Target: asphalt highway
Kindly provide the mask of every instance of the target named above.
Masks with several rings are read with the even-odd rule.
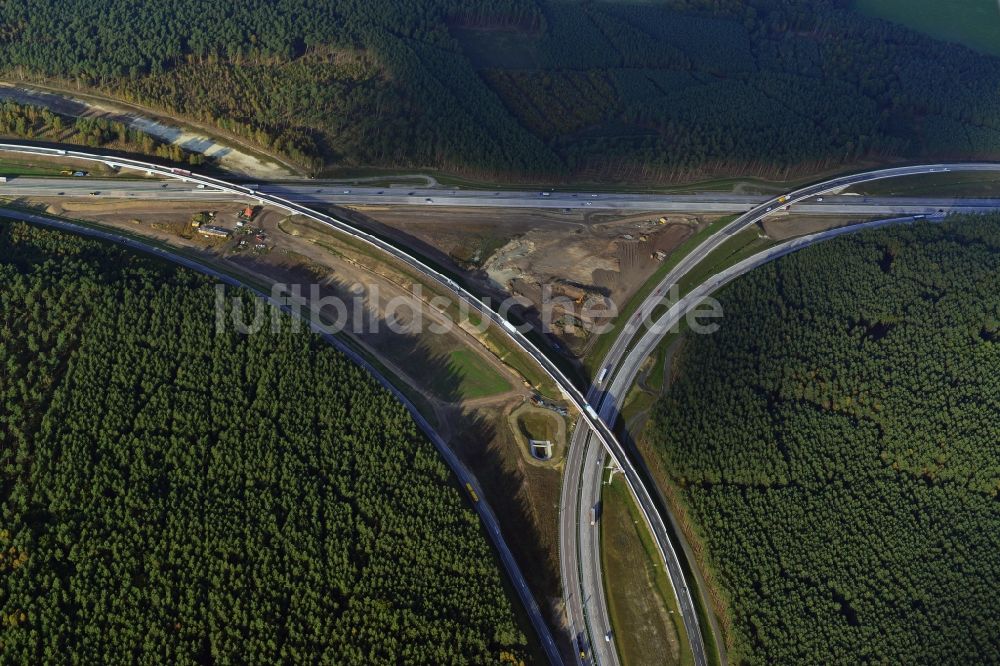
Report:
[[[283,198],[301,205],[382,206],[537,208],[543,209],[597,211],[653,211],[663,213],[744,213],[772,199],[767,197],[718,193],[664,194],[597,194],[557,192],[542,197],[538,192],[494,192],[474,190],[350,187],[317,184],[261,184],[251,187],[260,194]],[[173,180],[104,178],[44,178],[20,176],[0,184],[0,195],[32,197],[97,197],[146,200],[208,201],[230,201],[232,193],[210,187],[198,188],[196,183]],[[824,197],[822,203],[814,197],[795,206],[796,214],[835,215],[900,215],[922,213],[929,214],[939,210],[966,211],[994,208],[1000,204],[1000,198],[990,199],[942,197],[925,198],[869,197],[835,193]]]
[[[32,154],[63,155],[175,179],[187,183],[194,190],[211,189],[244,199],[254,199],[294,214],[302,215],[355,238],[410,266],[429,279],[436,281],[502,329],[512,343],[534,359],[557,384],[566,398],[580,413],[578,427],[588,428],[616,462],[635,497],[660,551],[673,584],[696,664],[700,666],[707,663],[702,635],[689,590],[662,517],[638,470],[610,429],[608,414],[599,415],[580,391],[542,351],[537,348],[514,326],[456,283],[403,250],[331,216],[318,212],[279,194],[271,194],[256,187],[238,185],[221,180],[139,161],[69,150],[46,149],[17,144],[0,144],[0,150]],[[855,183],[903,175],[953,170],[978,171],[1000,171],[1000,166],[989,164],[955,164],[905,167],[848,176],[798,190],[790,195],[787,203],[796,205],[809,198],[834,191]],[[705,255],[739,230],[777,211],[778,202],[776,198],[760,203],[702,244],[693,254]],[[560,661],[549,631],[545,626],[530,594],[526,597],[520,585],[515,585],[542,639],[543,646],[552,662]],[[628,210],[628,202],[610,199],[608,209]],[[95,196],[113,196],[113,190],[94,189]],[[582,573],[581,585],[593,584],[586,571]],[[432,190],[436,195],[425,198],[424,203],[432,204],[441,191]],[[649,201],[636,201],[640,209],[649,209]],[[509,197],[510,193],[496,194],[495,203]],[[615,196],[636,197],[641,195],[598,195],[590,199]],[[568,471],[567,480],[582,479],[583,475],[576,476]],[[16,179],[6,186],[12,192],[20,179]],[[402,196],[408,200],[419,195],[408,192]],[[536,201],[553,197],[538,193]],[[581,593],[582,601],[586,606],[587,596]],[[190,196],[207,196],[197,193]]]
[[[606,457],[604,449],[591,443],[587,423],[580,420],[573,435],[567,459],[560,504],[560,564],[564,582],[564,599],[569,623],[588,657],[601,664],[618,664],[613,638],[604,640],[610,630],[599,556],[599,530],[584,519],[599,500],[601,477],[586,470],[602,467]],[[761,202],[709,238],[687,255],[670,271],[622,328],[600,367],[608,369],[605,385],[621,376],[629,379],[626,388],[630,386],[640,363],[648,354],[623,360],[632,342],[672,285],[735,233],[771,215],[782,214],[785,205],[802,214],[808,207],[802,203],[823,196],[826,206],[831,194],[858,183],[915,174],[954,171],[1000,171],[999,164],[975,163],[894,168],[847,176],[808,186],[790,193],[782,201],[777,197]],[[708,663],[702,633],[689,587],[674,548],[667,536],[664,519],[673,523],[671,515],[661,516],[652,501],[646,507],[636,494],[664,560],[684,622],[696,664],[702,666]],[[930,216],[943,209],[948,212],[994,210],[1000,202],[979,200],[967,207],[948,205],[891,206],[885,209],[861,197],[848,195],[843,197],[869,204],[853,209],[872,214],[904,214]],[[588,402],[595,406],[603,422],[613,424],[617,416],[617,404],[613,393],[604,393],[602,387],[591,386],[587,394]],[[855,225],[813,236],[822,239],[864,227]],[[636,469],[623,468],[626,478],[636,473]]]
[[[428,278],[437,282],[502,329],[511,342],[534,359],[557,385],[565,397],[579,412],[581,421],[586,421],[593,433],[615,459],[653,532],[655,539],[667,563],[676,561],[666,530],[647,489],[606,422],[601,420],[581,392],[546,355],[525,337],[524,333],[455,282],[406,252],[366,232],[335,218],[284,198],[259,191],[256,187],[241,186],[218,179],[194,174],[188,170],[164,167],[140,161],[71,150],[62,150],[7,143],[0,145],[0,151],[19,153],[68,156],[80,160],[103,163],[114,168],[135,170],[192,184],[194,190],[213,189],[242,198],[251,197],[290,213],[304,216],[357,239],[408,265]],[[555,663],[561,662],[549,631],[544,625],[534,599],[522,598],[550,659]],[[679,603],[687,621],[694,621],[694,630],[689,630],[692,636],[701,639],[690,596]],[[94,190],[94,196],[113,196],[110,191]],[[701,642],[692,640],[697,660]],[[676,581],[681,572],[678,568],[671,578]],[[703,648],[700,654],[704,663]]]

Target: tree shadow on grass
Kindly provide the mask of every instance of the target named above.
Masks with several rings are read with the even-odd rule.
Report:
[[[250,270],[266,268],[269,274],[283,281],[291,291],[297,286],[299,294],[311,299],[315,294],[323,304],[314,319],[355,347],[358,340],[389,363],[381,368],[391,376],[401,370],[412,383],[402,382],[410,391],[420,387],[442,402],[456,402],[462,399],[462,375],[452,364],[451,353],[460,342],[455,339],[460,333],[442,334],[431,331],[432,319],[425,313],[422,318],[417,316],[418,310],[430,307],[410,297],[391,312],[385,311],[383,303],[375,303],[376,285],[381,289],[382,280],[363,283],[345,280],[324,267],[284,266],[280,267],[249,257],[241,257],[233,261]],[[307,316],[314,317],[310,310],[303,308]]]
[[[505,416],[499,413],[495,419],[486,418],[481,412],[455,408],[450,417],[455,429],[451,445],[466,466],[475,474],[488,501],[497,515],[504,537],[514,554],[555,638],[564,652],[571,650],[571,640],[561,608],[561,590],[557,543],[553,543],[558,525],[552,524],[552,534],[547,536],[540,531],[538,523],[539,508],[532,506],[532,501],[543,502],[550,500],[543,491],[532,498],[529,479],[521,465],[520,453],[512,448],[516,443],[497,430],[499,423],[505,422]],[[558,502],[559,474],[556,470],[531,468],[536,473],[553,475],[553,502]]]

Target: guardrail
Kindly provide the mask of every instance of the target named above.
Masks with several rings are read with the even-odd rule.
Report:
[[[20,144],[0,143],[0,151],[70,157],[87,161],[102,162],[114,168],[130,168],[184,181],[210,185],[219,190],[255,199],[294,214],[299,214],[359,239],[407,264],[433,279],[454,293],[491,321],[499,325],[519,348],[533,358],[557,384],[567,399],[572,402],[622,471],[627,484],[634,495],[664,560],[672,559],[680,572],[679,559],[668,537],[666,527],[641,479],[608,425],[600,417],[581,392],[546,355],[527,338],[521,330],[454,281],[412,255],[348,223],[278,196],[261,193],[254,188],[238,185],[216,178],[195,174],[185,169],[171,168],[131,159],[105,156],[79,151],[29,146]],[[955,165],[940,164],[891,168],[850,175],[802,188],[760,204],[735,220],[714,237],[716,245],[745,226],[761,219],[787,205],[854,184],[895,177],[951,170]],[[687,584],[682,584],[683,596],[675,582],[673,586],[679,605],[683,608],[682,595],[692,611],[684,616],[696,661],[700,666],[707,663],[699,625]],[[988,163],[957,164],[961,170],[1000,170],[1000,165]],[[696,641],[701,649],[693,649]]]

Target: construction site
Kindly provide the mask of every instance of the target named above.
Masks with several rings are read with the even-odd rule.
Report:
[[[414,248],[458,272],[464,273],[480,290],[502,297],[510,295],[522,300],[538,314],[549,307],[550,331],[573,357],[583,356],[591,337],[587,332],[618,310],[669,255],[689,237],[718,217],[714,215],[671,214],[667,216],[651,213],[627,215],[544,209],[510,209],[398,207],[355,207],[362,222],[404,246]]]

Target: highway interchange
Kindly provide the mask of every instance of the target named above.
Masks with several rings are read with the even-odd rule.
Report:
[[[986,163],[912,166],[847,176],[797,190],[784,201],[734,201],[726,195],[708,195],[716,200],[697,202],[677,198],[693,195],[588,195],[579,205],[569,203],[585,198],[579,193],[490,193],[443,195],[444,190],[426,190],[434,194],[422,197],[424,205],[444,205],[442,198],[457,206],[479,205],[529,207],[574,208],[668,211],[670,205],[727,206],[748,211],[701,244],[675,267],[622,330],[602,367],[610,367],[611,388],[603,399],[596,386],[585,396],[544,353],[535,347],[520,331],[453,281],[400,249],[328,215],[310,209],[298,201],[320,202],[317,198],[356,197],[382,205],[419,203],[424,191],[411,190],[391,195],[400,201],[387,201],[388,191],[365,187],[366,199],[349,187],[338,186],[340,193],[327,193],[312,184],[308,193],[286,185],[250,187],[137,161],[73,151],[36,148],[15,144],[0,144],[0,150],[33,154],[63,155],[170,178],[182,184],[164,184],[152,181],[100,180],[101,188],[86,179],[59,180],[63,189],[52,189],[53,182],[33,183],[36,179],[15,179],[0,189],[0,193],[27,196],[70,196],[71,187],[94,188],[95,196],[172,198],[201,197],[251,198],[315,220],[361,240],[402,261],[450,290],[500,327],[515,345],[531,356],[557,384],[580,414],[565,478],[560,525],[563,584],[571,626],[584,631],[595,658],[606,664],[618,661],[611,639],[602,640],[608,629],[605,603],[597,613],[599,626],[588,626],[584,608],[603,596],[596,532],[582,516],[589,513],[594,493],[584,495],[586,487],[599,489],[605,449],[622,471],[653,534],[673,584],[696,664],[706,664],[708,659],[692,597],[658,504],[654,502],[639,470],[610,430],[617,415],[616,395],[620,399],[645,355],[636,355],[644,345],[655,345],[660,326],[651,326],[633,352],[624,353],[659,300],[659,294],[733,234],[790,204],[802,213],[810,205],[835,214],[835,205],[849,206],[852,214],[870,215],[891,214],[932,215],[939,210],[983,210],[996,207],[993,201],[955,202],[945,206],[942,199],[906,204],[864,201],[862,197],[829,197],[833,193],[851,185],[883,178],[948,171],[1000,171],[1000,166]],[[547,655],[555,664],[562,661],[520,572],[509,553],[492,513],[479,501],[478,509],[539,635]],[[717,288],[727,280],[714,275],[702,287]],[[467,470],[452,465],[460,479],[472,479]],[[578,445],[594,437],[603,447]],[[422,427],[428,426],[404,399]],[[49,194],[36,194],[31,187],[39,187]],[[591,553],[576,562],[575,553]],[[812,242],[830,236],[816,235]],[[831,201],[817,202],[820,195]],[[437,445],[437,436],[428,432]]]

